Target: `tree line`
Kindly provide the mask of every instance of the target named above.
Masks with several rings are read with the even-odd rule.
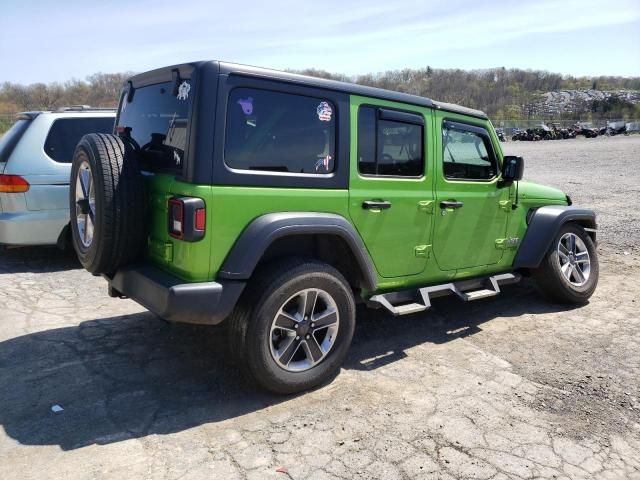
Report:
[[[519,119],[524,117],[535,118],[525,113],[527,105],[541,100],[544,93],[552,91],[567,90],[586,90],[590,89],[606,91],[629,90],[640,92],[640,77],[599,76],[595,77],[574,77],[545,71],[498,68],[480,70],[438,69],[428,67],[420,69],[404,69],[351,77],[314,69],[303,70],[298,73],[383,88],[427,97],[444,102],[454,103],[482,110],[494,121]],[[613,97],[609,99],[585,103],[581,109],[570,114],[558,114],[557,118],[594,119],[605,114],[609,117],[640,118],[640,104],[634,104],[623,99]],[[548,119],[549,114],[540,114],[540,119]]]
[[[427,67],[416,69],[404,69],[354,76],[348,76],[315,69],[308,69],[297,72],[313,76],[351,82],[424,96],[446,102],[455,103],[483,110],[495,121],[522,118],[525,105],[541,100],[541,94],[549,91],[594,89],[601,90],[631,90],[640,91],[640,77],[629,78],[610,76],[586,77],[574,77],[544,71],[498,68],[480,70],[440,69]],[[50,110],[63,106],[84,104],[99,107],[115,107],[123,83],[132,72],[111,74],[99,73],[89,76],[84,80],[73,79],[63,83],[38,83],[27,85],[5,82],[0,85],[0,115],[10,115],[20,111],[37,110]],[[633,104],[624,100],[616,99],[585,105],[583,112],[575,112],[576,118],[594,117],[605,114],[611,117],[640,117],[640,104]]]
[[[73,79],[63,83],[36,83],[28,85],[6,82],[0,84],[0,114],[12,114],[20,111],[41,110],[50,110],[64,106],[77,105],[89,105],[97,107],[107,107],[111,108],[116,106],[123,81],[133,74],[129,72],[111,74],[99,73],[89,76],[84,80]]]

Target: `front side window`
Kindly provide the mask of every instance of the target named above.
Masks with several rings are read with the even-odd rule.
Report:
[[[230,94],[227,111],[225,142],[225,162],[228,167],[242,170],[305,174],[327,174],[333,172],[335,168],[336,109],[332,102],[325,99],[251,88],[236,88]]]
[[[483,130],[478,132],[478,128],[467,129],[463,126],[444,123],[443,128],[443,162],[445,178],[453,180],[489,180],[497,176],[497,165],[488,134]]]
[[[142,167],[149,170],[181,170],[187,143],[187,132],[189,116],[189,107],[193,93],[189,81],[182,81],[178,89],[178,93],[174,94],[174,87],[173,82],[167,82],[135,88],[130,104],[126,98],[127,92],[121,104],[116,130],[120,135],[129,135],[140,147]]]
[[[423,126],[417,123],[411,123],[407,121],[399,121],[382,118],[377,108],[371,107],[360,107],[358,117],[358,172],[364,175],[420,177],[424,170],[423,139]],[[413,117],[413,114],[407,114],[406,117]]]
[[[57,162],[64,163],[71,163],[76,146],[83,136],[90,133],[113,133],[114,117],[98,118],[63,118],[55,120],[50,129],[44,144],[44,150],[48,157]]]

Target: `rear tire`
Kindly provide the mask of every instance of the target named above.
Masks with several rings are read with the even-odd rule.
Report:
[[[83,267],[93,274],[111,274],[120,267],[132,262],[138,255],[146,237],[144,206],[143,180],[138,167],[137,154],[131,145],[114,135],[106,134],[88,134],[81,139],[74,153],[70,181],[70,198],[71,234],[73,246]]]
[[[594,292],[598,282],[599,266],[596,249],[592,239],[580,225],[569,223],[564,225],[554,239],[539,268],[532,271],[532,276],[535,281],[539,291],[549,300],[558,303],[581,304],[586,303]]]
[[[254,276],[229,320],[229,343],[230,351],[248,378],[267,390],[280,394],[291,394],[311,389],[332,379],[339,371],[351,343],[355,326],[355,304],[351,288],[341,273],[329,265],[315,260],[291,260],[265,269]]]

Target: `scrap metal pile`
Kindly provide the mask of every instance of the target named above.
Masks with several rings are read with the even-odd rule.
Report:
[[[594,127],[591,123],[579,122],[568,128],[564,128],[555,124],[550,127],[544,124],[540,124],[539,126],[523,130],[519,129],[515,129],[511,138],[514,141],[528,141],[551,140],[571,139],[581,135],[587,138],[594,138],[602,135],[611,136],[628,133],[627,124],[624,122],[611,122],[606,127],[598,128]]]

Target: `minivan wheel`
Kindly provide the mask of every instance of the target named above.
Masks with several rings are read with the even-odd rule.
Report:
[[[90,247],[93,239],[95,212],[95,190],[92,171],[87,160],[82,160],[77,170],[77,177],[75,180],[75,206],[76,214],[74,219],[79,238],[83,246],[86,248]]]
[[[532,275],[538,288],[545,297],[554,302],[579,304],[587,302],[595,290],[598,281],[599,267],[596,248],[591,238],[580,225],[568,223],[564,225],[554,239],[539,268],[533,271]]]
[[[249,378],[267,390],[281,394],[289,394],[311,389],[329,380],[337,374],[350,346],[355,326],[355,304],[351,288],[339,271],[327,264],[313,260],[294,260],[263,270],[248,284],[243,297],[229,319],[230,327],[229,336],[230,350]]]
[[[75,150],[70,179],[70,223],[72,243],[82,266],[93,274],[109,274],[136,259],[146,237],[144,206],[143,180],[138,168],[137,153],[131,145],[115,135],[103,134],[89,134],[82,137]]]

